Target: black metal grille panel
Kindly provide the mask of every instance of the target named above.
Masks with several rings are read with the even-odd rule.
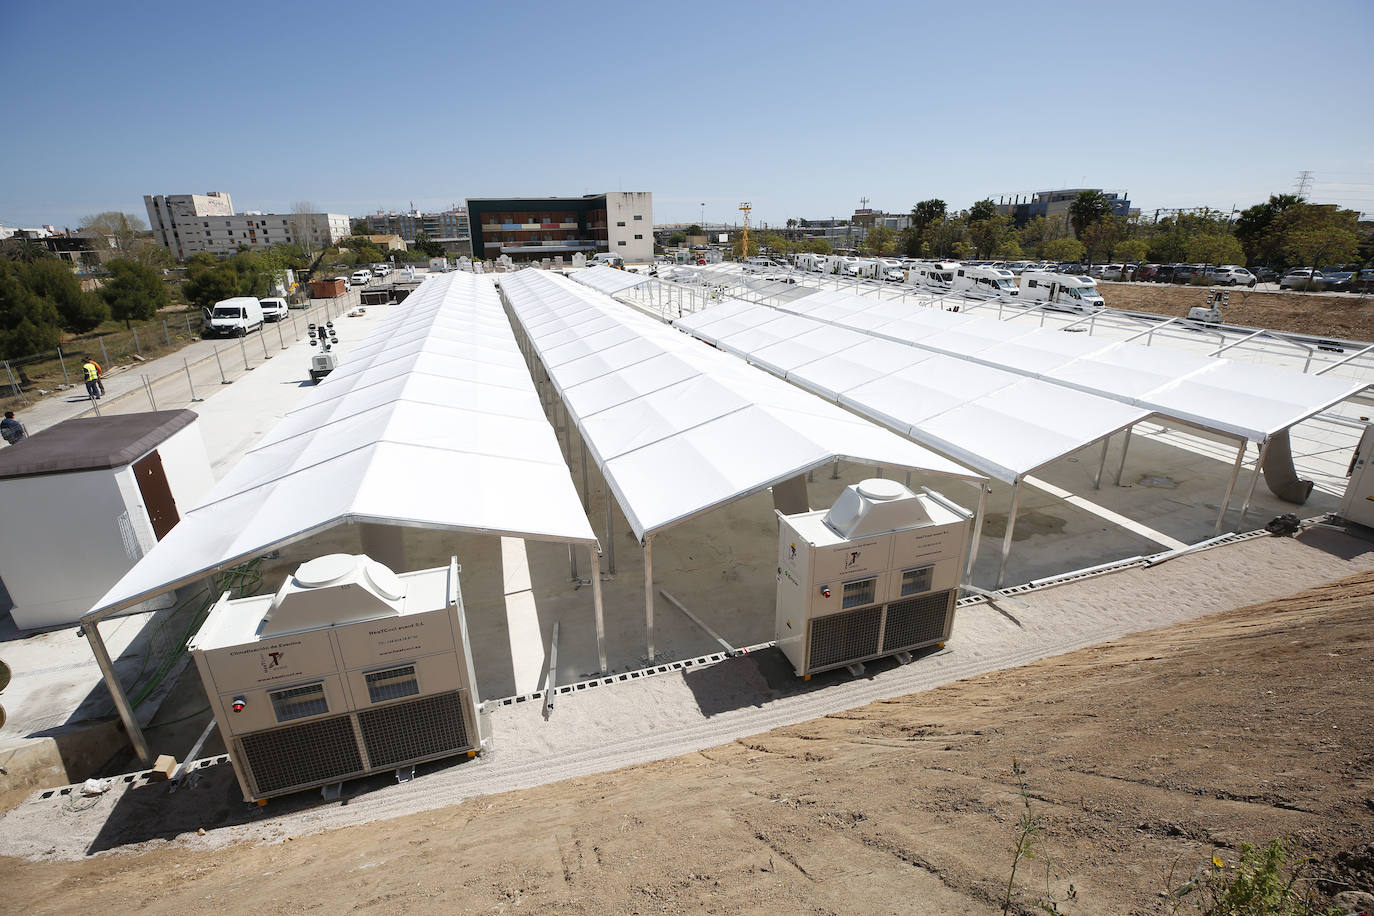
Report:
[[[432,696],[416,700],[359,712],[358,717],[370,763],[373,768],[387,767],[447,753],[457,753],[470,748],[460,691]]]
[[[954,601],[954,591],[944,591],[888,604],[883,652],[892,652],[941,641],[946,635],[946,626]]]
[[[810,626],[810,649],[808,670],[814,670],[869,657],[877,653],[882,611],[882,605],[868,607],[812,619]]]
[[[241,751],[259,796],[296,787],[304,787],[337,781],[362,772],[363,766],[350,716],[343,715],[331,718],[244,736],[238,739]]]

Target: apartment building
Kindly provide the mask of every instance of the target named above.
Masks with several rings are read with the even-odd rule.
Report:
[[[393,211],[375,213],[364,217],[371,233],[382,235],[396,235],[407,242],[414,242],[418,233],[422,231],[432,240],[442,243],[466,242],[470,239],[468,213],[465,207],[455,207],[448,210],[437,212],[423,212],[416,210],[398,213]]]
[[[467,207],[474,257],[493,259],[504,254],[519,262],[557,256],[568,258],[577,251],[586,254],[607,252],[619,255],[628,262],[650,262],[653,258],[653,217],[651,192],[609,192],[577,197],[467,199]]]
[[[1071,231],[1070,209],[1078,194],[1086,190],[1100,191],[1111,204],[1113,214],[1124,219],[1135,213],[1125,192],[1110,192],[1098,189],[1073,188],[1035,192],[1022,201],[1020,195],[1014,195],[1012,201],[999,200],[997,210],[999,214],[1012,216],[1016,227],[1021,228],[1037,216],[1044,217],[1049,224],[1063,227],[1067,231]]]
[[[199,251],[226,257],[243,247],[266,248],[274,245],[292,243],[313,250],[331,246],[351,234],[349,218],[344,214],[314,213],[272,214],[254,211],[235,213],[229,193],[211,192],[204,195],[145,195],[144,200],[154,238],[182,262]]]

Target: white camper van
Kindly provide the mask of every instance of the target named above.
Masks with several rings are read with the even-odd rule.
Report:
[[[961,266],[958,262],[934,261],[919,264],[916,269],[917,278],[916,282],[925,287],[942,292],[953,290],[955,273]]]
[[[235,297],[217,302],[206,315],[202,330],[202,338],[244,336],[250,331],[262,329],[263,321],[263,311],[260,301],[254,297]]]
[[[953,290],[971,298],[990,299],[1002,296],[1017,296],[1019,291],[1015,281],[1015,276],[1010,270],[986,266],[975,266],[961,265],[955,271]]]
[[[802,253],[797,255],[795,265],[800,270],[811,272],[820,272],[824,271],[826,261],[825,256],[813,253]]]
[[[1101,311],[1105,308],[1105,303],[1098,290],[1095,281],[1087,277],[1037,271],[1025,271],[1021,277],[1021,293],[1020,298],[1025,305],[1044,303],[1047,308],[1083,314],[1089,314]]]

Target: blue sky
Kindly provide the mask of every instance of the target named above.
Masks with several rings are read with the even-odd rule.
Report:
[[[7,88],[0,158],[0,225],[75,225],[83,215],[112,209],[143,214],[142,195],[227,190],[238,209],[288,210],[296,200],[356,216],[379,209],[441,208],[465,198],[650,190],[658,223],[700,219],[734,221],[740,200],[752,200],[755,221],[844,216],[868,196],[873,207],[899,212],[930,196],[964,208],[979,198],[1082,185],[1124,190],[1139,207],[1245,206],[1293,188],[1299,170],[1313,171],[1311,198],[1374,213],[1373,2],[1023,3],[440,3],[430,7],[349,2],[28,3],[0,0],[0,79]]]

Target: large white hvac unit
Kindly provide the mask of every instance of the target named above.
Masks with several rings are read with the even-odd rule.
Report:
[[[464,753],[470,756],[485,749],[489,727],[481,717],[455,558],[449,567],[398,574],[363,555],[332,554],[305,563],[272,595],[218,602],[190,646],[246,800],[252,801]]]
[[[1367,425],[1354,454],[1348,472],[1349,482],[1338,514],[1346,520],[1361,525],[1374,528],[1374,425]]]
[[[969,512],[931,492],[918,494],[890,479],[872,479],[847,487],[830,509],[779,516],[780,528],[776,614],[776,643],[801,676],[946,642],[952,629],[970,527]]]

